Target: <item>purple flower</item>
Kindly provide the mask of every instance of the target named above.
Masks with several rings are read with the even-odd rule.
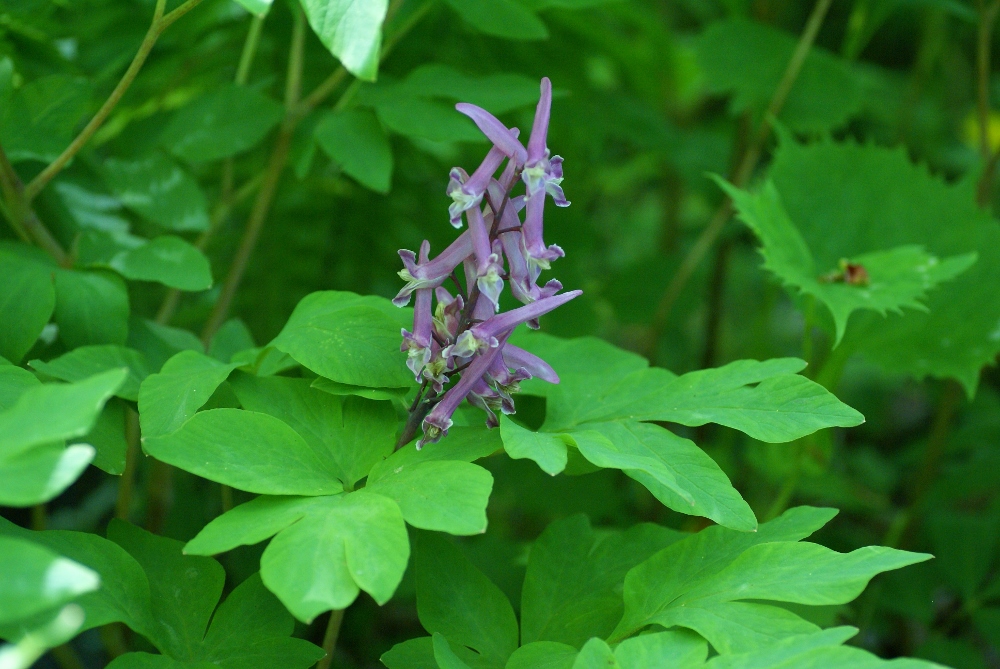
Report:
[[[461,347],[461,351],[469,351],[469,354],[480,353],[497,346],[496,342],[506,338],[516,326],[536,319],[582,294],[579,289],[557,295],[546,297],[507,312],[493,316],[475,325],[461,335],[456,343],[456,348]],[[462,355],[453,351],[452,355]]]
[[[460,167],[456,167],[451,170],[449,183],[446,192],[453,200],[449,210],[451,224],[456,228],[461,228],[461,213],[479,205],[494,174],[507,155],[500,148],[493,146],[479,167],[471,177]],[[511,161],[503,174],[513,174],[515,164]],[[512,128],[508,130],[515,139],[520,131],[516,128]]]
[[[405,268],[397,274],[407,282],[392,301],[398,308],[407,305],[413,291],[422,288],[436,288],[451,274],[456,267],[472,254],[472,237],[467,230],[432,261],[417,261],[416,255],[411,251],[403,249],[398,252]],[[422,256],[425,244],[429,253],[429,242],[425,240],[421,247]]]
[[[437,335],[441,340],[450,340],[458,335],[461,313],[464,307],[464,301],[461,295],[452,297],[448,290],[439,286],[435,291],[435,296],[438,301],[434,318],[434,328]]]
[[[543,221],[544,201],[543,197],[534,197],[527,200],[525,218],[522,228],[522,246],[532,283],[536,281],[542,270],[548,270],[552,261],[565,255],[564,251],[557,244],[546,247],[543,237]]]
[[[551,108],[552,92],[550,80],[545,76],[541,81],[541,95],[537,106],[532,129],[528,144],[527,153],[522,176],[526,186],[528,201],[537,194],[546,192],[551,195],[555,204],[561,207],[569,206],[560,184],[563,179],[562,165],[563,159],[559,156],[551,156],[546,144]]]
[[[519,166],[524,165],[527,156],[527,152],[523,145],[518,141],[517,136],[493,115],[480,107],[467,103],[458,103],[455,108],[461,113],[470,117],[493,144],[498,149]]]
[[[539,378],[553,384],[557,384],[561,381],[554,369],[543,360],[527,351],[508,343],[503,348],[502,355],[506,364],[510,367],[524,370],[533,377]]]

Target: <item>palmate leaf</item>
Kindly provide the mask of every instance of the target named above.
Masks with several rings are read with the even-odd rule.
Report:
[[[720,653],[746,652],[784,637],[815,631],[815,627],[786,610],[766,604],[749,604],[740,600],[791,602],[810,605],[843,604],[857,597],[874,575],[928,559],[932,556],[870,546],[844,555],[800,540],[823,525],[832,516],[828,510],[802,507],[788,511],[776,520],[761,525],[755,534],[741,534],[719,527],[706,530],[666,548],[631,570],[624,580],[625,613],[611,639],[623,639],[650,624],[687,627],[704,636]]]
[[[533,379],[522,384],[524,393],[546,396],[546,419],[539,433],[532,432],[505,418],[500,425],[506,451],[513,457],[534,459],[547,474],[557,474],[566,467],[569,447],[574,447],[594,466],[620,469],[647,487],[662,503],[682,513],[701,515],[733,529],[752,530],[756,527],[755,515],[713,460],[691,442],[663,428],[642,421],[670,421],[694,427],[713,421],[743,431],[756,438],[772,442],[790,441],[826,427],[858,425],[864,418],[817,384],[797,374],[806,364],[800,360],[738,361],[717,369],[698,371],[679,377],[664,369],[650,368],[644,359],[592,338],[564,340],[538,334],[518,337],[515,342],[547,360],[561,376],[559,385],[543,385]]]
[[[928,252],[941,258],[976,252],[979,260],[966,272],[931,291],[924,302],[928,312],[907,311],[882,318],[874,314],[856,313],[841,346],[860,353],[888,371],[920,377],[957,378],[970,395],[976,390],[981,366],[992,363],[1000,348],[1000,301],[996,301],[994,288],[1000,280],[1000,229],[992,218],[975,204],[975,184],[968,180],[952,186],[929,174],[925,167],[913,164],[903,149],[890,150],[869,145],[823,141],[805,145],[784,138],[777,151],[769,175],[781,197],[784,206],[820,268],[834,268],[841,258],[913,244],[924,246]]]
[[[818,268],[811,252],[781,203],[781,198],[773,183],[769,181],[755,194],[740,190],[721,180],[715,179],[733,200],[742,220],[754,231],[762,243],[761,252],[765,259],[764,267],[781,279],[784,284],[821,301],[831,312],[835,326],[835,345],[839,344],[845,333],[851,313],[860,309],[872,310],[884,316],[889,311],[902,315],[902,308],[928,311],[923,301],[931,290],[939,284],[953,279],[970,268],[978,258],[974,252],[940,259],[918,246],[908,245],[846,257],[847,262],[863,268],[868,278],[863,285],[852,285],[843,281],[823,280],[836,267]]]

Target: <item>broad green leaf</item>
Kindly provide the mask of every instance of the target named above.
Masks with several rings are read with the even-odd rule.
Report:
[[[411,639],[398,644],[381,656],[380,661],[389,669],[440,669],[434,655],[432,637],[428,636]]]
[[[103,166],[103,176],[108,186],[124,205],[149,221],[169,230],[187,231],[207,229],[209,224],[207,201],[196,180],[185,170],[157,151],[139,160],[108,159]]]
[[[452,461],[471,462],[492,455],[502,448],[498,432],[479,426],[471,427],[452,427],[447,436],[431,448],[416,450],[415,441],[395,451],[387,458],[376,464],[368,474],[368,486],[382,478],[391,474],[397,469],[403,467],[411,467],[420,463],[436,461]]]
[[[92,429],[86,434],[74,441],[92,446],[96,451],[92,464],[102,470],[113,475],[120,475],[125,471],[127,444],[125,437],[125,407],[122,401],[110,400],[105,405]]]
[[[746,111],[761,114],[770,101],[796,46],[795,36],[763,24],[744,20],[714,21],[695,41],[696,60],[701,69],[708,93],[733,93],[730,110],[737,115]],[[853,70],[851,65],[819,47],[812,47],[779,115],[781,121],[794,131],[809,132],[823,131],[841,126],[860,111],[864,102],[864,91],[859,76]]]
[[[94,458],[96,449],[86,444],[77,444],[66,447],[60,442],[42,445],[8,457],[0,455],[0,478],[5,482],[0,492],[0,505],[22,507],[44,503],[56,497],[77,480]]]
[[[697,635],[684,631],[668,631],[641,635],[625,640],[614,649],[614,657],[624,669],[638,669],[642,667],[669,666],[673,669],[695,669],[703,666],[707,657],[708,649],[706,642]]]
[[[425,532],[418,534],[415,556],[415,573],[417,596],[417,611],[422,625],[430,634],[440,633],[452,642],[472,648],[486,659],[503,665],[518,645],[518,628],[514,612],[506,596],[464,556],[461,550],[445,538],[438,535]]]
[[[851,312],[860,309],[869,309],[884,316],[889,311],[901,314],[904,307],[921,311],[928,311],[922,301],[936,285],[954,278],[971,267],[977,258],[975,252],[954,256],[942,260],[915,245],[900,246],[893,249],[849,256],[846,262],[863,267],[869,279],[862,285],[852,285],[844,281],[834,281],[824,278],[838,272],[836,267],[818,268],[809,249],[783,207],[779,193],[769,180],[755,195],[739,190],[721,180],[717,180],[734,202],[742,220],[755,232],[762,244],[761,252],[765,259],[764,267],[780,278],[784,284],[821,301],[831,311],[836,329],[835,344],[839,344],[846,330]]]
[[[808,634],[795,636],[779,641],[752,653],[731,655],[714,658],[710,666],[715,669],[766,669],[810,651],[820,648],[838,646],[857,634],[857,628],[843,626]]]
[[[222,408],[198,412],[173,433],[143,438],[144,450],[157,459],[213,481],[251,492],[278,495],[322,495],[339,493],[343,487],[324,449],[313,447],[284,422],[267,414],[235,409]]]
[[[976,264],[953,280],[938,286],[925,300],[928,313],[909,311],[884,318],[864,312],[856,314],[841,346],[860,353],[888,371],[920,377],[957,378],[971,396],[977,385],[981,366],[992,363],[1000,349],[997,325],[1000,321],[1000,305],[992,288],[1000,281],[1000,231],[995,220],[976,205],[973,179],[952,186],[929,174],[925,166],[913,164],[904,150],[826,141],[805,145],[783,138],[769,173],[787,212],[811,250],[818,267],[835,267],[840,258],[912,244],[924,246],[931,253],[942,258],[974,251],[979,254]]]
[[[44,384],[24,392],[12,407],[0,413],[0,458],[12,457],[36,447],[84,435],[92,428],[104,404],[122,384],[126,377],[126,369],[116,369],[99,374],[80,382],[69,384]]]
[[[261,559],[261,574],[265,584],[300,621],[309,622],[324,611],[344,608],[353,602],[361,590],[369,592],[378,604],[384,604],[391,597],[403,576],[409,556],[409,545],[404,521],[397,505],[387,498],[363,490],[323,499],[323,504],[311,509],[306,516],[277,535],[266,548]]]
[[[176,236],[164,235],[153,239],[133,249],[118,253],[109,261],[109,266],[127,278],[133,280],[158,282],[170,287],[186,291],[199,291],[209,289],[213,283],[208,259],[194,246]]]
[[[83,608],[86,615],[83,630],[89,629],[113,622],[123,622],[137,632],[151,639],[155,625],[152,616],[149,582],[143,569],[133,557],[115,543],[95,534],[56,530],[33,532],[14,525],[8,521],[0,519],[0,535],[27,540],[45,547],[96,572],[100,578],[100,588],[77,599],[76,603]]]
[[[626,421],[589,424],[590,430],[571,432],[569,436],[586,459],[599,467],[620,469],[644,485],[666,506],[686,514],[704,516],[735,530],[754,531],[758,524],[753,512],[715,462],[692,442],[656,425]]]
[[[439,633],[435,632],[432,637],[433,652],[437,665],[440,669],[471,669],[468,665],[459,658],[452,649],[446,637]]]
[[[526,644],[538,641],[558,642],[576,648],[592,637],[607,637],[621,618],[623,610],[621,588],[628,570],[658,551],[688,535],[650,524],[639,524],[623,532],[600,534],[593,531],[586,516],[578,514],[568,518],[551,523],[532,545],[521,595],[521,642]]]
[[[240,4],[249,12],[257,16],[266,16],[272,6],[273,0],[235,0]]]
[[[97,589],[100,585],[100,579],[97,573],[65,557],[61,557],[44,547],[23,539],[0,535],[0,572],[5,576],[0,582],[0,599],[5,604],[0,611],[0,625],[12,623],[70,601],[83,594]]]
[[[233,318],[225,322],[213,336],[208,348],[208,355],[224,363],[229,363],[235,353],[256,347],[253,336],[244,322],[238,318]]]
[[[504,449],[509,456],[514,459],[530,459],[536,462],[542,470],[553,476],[563,471],[566,467],[568,458],[567,449],[567,435],[558,433],[534,432],[521,426],[506,416],[502,416],[500,420],[500,431],[502,436]]]
[[[395,441],[396,416],[389,402],[377,402],[356,397],[340,397],[312,388],[308,380],[282,377],[257,377],[237,372],[231,383],[241,403],[246,409],[272,415],[291,426],[317,453],[321,453],[331,469],[346,486],[353,487],[355,483],[366,476],[374,464],[392,453]]]
[[[312,387],[327,393],[340,396],[353,395],[373,400],[387,400],[401,404],[405,395],[411,389],[403,388],[369,388],[362,386],[344,384],[321,377],[317,377],[311,384]]]
[[[22,368],[7,364],[0,364],[0,412],[8,409],[14,405],[19,397],[25,392],[42,384],[34,374]]]
[[[180,660],[194,660],[217,602],[222,593],[225,577],[224,569],[211,558],[181,555],[182,543],[172,539],[157,536],[115,518],[108,527],[108,537],[127,551],[141,566],[148,578],[153,612],[157,627],[154,641],[160,650]]]
[[[483,142],[488,141],[471,120],[458,112],[451,105],[435,100],[414,96],[391,97],[375,107],[380,122],[393,132],[410,137],[425,139],[437,142]]]
[[[10,103],[0,106],[0,141],[10,161],[15,162],[30,160],[49,162],[58,157],[68,146],[78,126],[87,115],[90,98],[90,87],[86,79],[63,74],[52,74],[32,81],[19,88],[11,95]]]
[[[323,291],[310,294],[300,301],[285,326],[271,344],[319,375],[344,384],[384,388],[413,386],[413,377],[405,366],[403,354],[399,350],[399,329],[411,325],[412,318],[410,310],[399,310],[386,299],[335,291]]]
[[[0,355],[16,363],[20,361],[35,343],[52,314],[55,307],[56,297],[51,269],[41,264],[0,249],[0,274],[4,279],[0,284],[0,323],[4,324],[0,331]]]
[[[204,348],[200,340],[190,331],[180,328],[162,325],[148,319],[133,317],[130,321],[127,345],[142,352],[146,357],[153,370],[160,370],[169,359],[181,351],[195,351],[203,353]]]
[[[405,520],[414,527],[445,532],[456,535],[471,535],[485,532],[487,525],[486,508],[493,485],[493,476],[480,466],[465,462],[441,460],[400,465],[374,482],[369,484],[366,489],[394,500],[399,506]]]
[[[505,669],[571,669],[578,653],[577,647],[561,643],[545,641],[537,641],[523,645],[513,653],[506,664]]]
[[[629,571],[624,580],[625,613],[612,638],[622,638],[650,623],[657,614],[667,609],[679,597],[703,582],[710,583],[716,575],[752,546],[773,542],[793,542],[803,539],[822,527],[836,514],[836,510],[808,507],[798,507],[789,510],[776,519],[760,525],[754,533],[739,532],[718,526],[711,527],[663,549]]]
[[[321,41],[349,72],[363,80],[374,81],[377,74],[381,48],[381,28],[387,12],[388,0],[370,0],[360,3],[349,0],[300,0],[310,25]]]
[[[536,40],[548,38],[548,30],[541,20],[521,4],[513,0],[493,0],[488,4],[470,0],[447,0],[448,4],[470,25],[478,31],[487,34],[514,40]]]
[[[282,497],[262,496],[238,506],[211,521],[184,548],[184,553],[196,555],[212,555],[225,552],[241,545],[251,545],[261,542],[303,518],[314,507],[325,505],[325,497]]]
[[[47,376],[64,381],[73,382],[84,380],[98,373],[113,369],[127,369],[127,377],[115,395],[131,401],[137,401],[140,384],[150,374],[148,363],[140,352],[122,346],[112,345],[96,345],[79,347],[50,361],[32,360],[28,365]]]
[[[176,112],[159,139],[175,156],[192,163],[207,162],[235,155],[252,148],[281,120],[283,113],[281,105],[254,89],[234,84],[227,84],[213,89]]]
[[[516,74],[493,74],[485,76],[473,76],[442,64],[426,64],[418,67],[409,73],[405,79],[392,90],[394,97],[403,91],[417,97],[442,98],[455,102],[464,101],[483,107],[494,114],[502,114],[521,107],[534,106],[539,97],[539,84],[537,80]],[[386,104],[392,103],[386,99]]]
[[[584,644],[572,665],[572,669],[624,669],[615,656],[611,649],[605,641],[596,637],[591,639]]]
[[[206,403],[221,383],[225,381],[236,365],[221,363],[196,351],[181,351],[168,360],[158,374],[151,375],[144,380],[138,394],[138,405],[143,435],[148,438],[170,433],[178,429]]]
[[[176,660],[167,655],[158,655],[142,652],[130,652],[117,657],[107,665],[106,669],[212,669],[218,665],[208,662],[190,662]]]
[[[117,275],[101,271],[60,270],[55,271],[56,300],[54,318],[59,327],[59,337],[69,349],[90,344],[125,344],[128,330],[129,300],[124,281]]]
[[[341,112],[328,114],[315,128],[315,138],[322,149],[349,175],[368,188],[380,193],[389,193],[393,164],[392,152],[387,138],[377,118],[369,111],[361,109],[352,109]]]

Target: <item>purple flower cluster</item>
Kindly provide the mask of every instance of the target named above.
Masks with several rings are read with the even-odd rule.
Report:
[[[407,283],[392,302],[401,307],[416,299],[413,332],[403,330],[402,350],[408,354],[407,365],[422,385],[410,414],[422,420],[423,436],[416,447],[439,440],[452,425],[451,416],[464,399],[487,413],[487,427],[498,426],[497,412],[514,413],[512,396],[521,381],[535,376],[556,384],[559,377],[545,361],[506,342],[513,330],[522,323],[537,329],[539,317],[581,294],[579,290],[558,294],[563,286],[555,279],[538,286],[539,274],[565,253],[557,245],[546,246],[543,239],[543,212],[547,193],[557,206],[569,206],[562,190],[562,157],[551,156],[546,144],[551,105],[551,82],[543,77],[539,101],[527,147],[520,144],[518,128],[508,128],[485,109],[466,103],[456,105],[457,110],[470,117],[494,145],[472,175],[458,167],[452,169],[446,193],[454,200],[449,209],[452,226],[461,228],[463,214],[468,228],[436,258],[429,258],[430,242],[424,241],[418,252],[399,250],[405,268],[398,273]],[[514,296],[524,306],[499,314],[499,299],[506,280]],[[517,181],[524,181],[524,195],[511,195]],[[455,296],[441,284],[450,278],[458,290]],[[452,375],[460,374],[460,379],[445,391]],[[463,289],[457,272],[460,265],[465,282]],[[506,165],[498,179],[495,175],[506,160]]]

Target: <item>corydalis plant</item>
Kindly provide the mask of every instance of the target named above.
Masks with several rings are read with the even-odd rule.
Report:
[[[452,427],[452,415],[464,399],[487,413],[487,427],[498,427],[497,411],[511,415],[515,410],[512,397],[521,381],[535,376],[557,384],[559,379],[547,362],[506,342],[513,330],[522,323],[537,329],[539,317],[581,294],[580,290],[557,294],[563,287],[556,279],[538,286],[539,273],[564,254],[559,246],[546,246],[543,240],[543,213],[547,193],[557,206],[569,206],[562,190],[562,157],[550,155],[546,142],[551,106],[551,82],[542,78],[541,93],[527,147],[520,144],[518,128],[508,128],[483,108],[461,102],[455,109],[470,117],[494,145],[471,176],[460,167],[452,168],[447,193],[454,200],[449,209],[451,224],[460,229],[463,214],[468,228],[436,258],[429,259],[430,245],[425,239],[418,254],[408,250],[399,250],[405,268],[398,273],[407,283],[392,302],[401,307],[415,299],[413,332],[403,330],[402,350],[408,353],[407,365],[421,384],[398,445],[408,443],[422,423],[423,436],[416,447],[439,440]],[[500,314],[499,300],[506,280],[513,294],[524,306]],[[524,194],[515,196],[511,193],[519,180],[524,182]],[[454,296],[442,284],[450,278],[458,292]],[[457,271],[460,265],[464,276],[464,288]],[[455,374],[460,378],[446,389]],[[495,174],[507,162],[498,179]]]

